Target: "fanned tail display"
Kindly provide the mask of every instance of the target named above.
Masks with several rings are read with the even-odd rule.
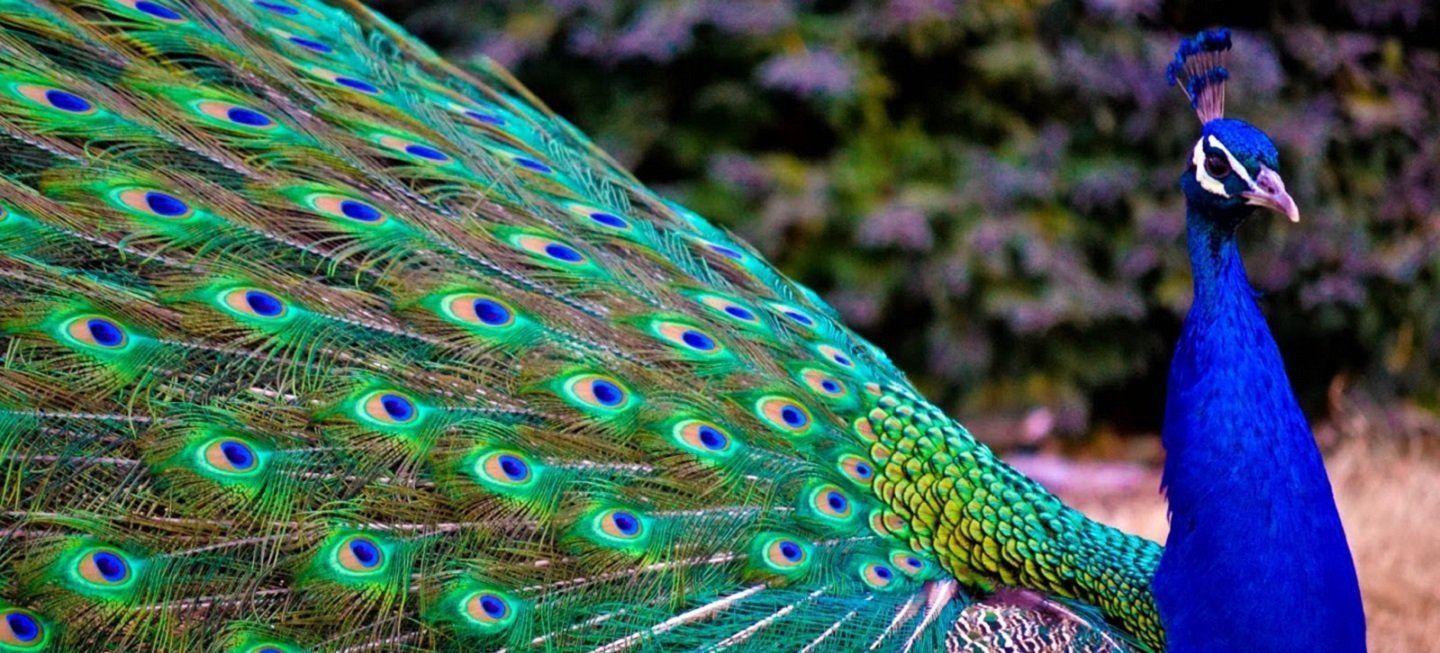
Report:
[[[1090,522],[1011,469],[915,393],[883,354],[839,323],[835,312],[719,228],[648,190],[496,67],[462,72],[360,5],[266,0],[0,0],[0,608],[0,651],[243,651],[584,650],[889,651],[1161,648],[1149,585],[1160,547]],[[986,594],[999,587],[1033,588],[1047,598],[1016,601]]]

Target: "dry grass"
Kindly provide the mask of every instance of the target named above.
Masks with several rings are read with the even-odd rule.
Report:
[[[1404,653],[1440,650],[1440,449],[1434,445],[1423,447],[1349,441],[1326,460],[1359,575],[1367,616],[1370,653]],[[1168,529],[1163,498],[1150,490],[1158,485],[1158,476],[1133,484],[1146,490],[1081,494],[1062,492],[1066,499],[1096,519],[1162,542]]]

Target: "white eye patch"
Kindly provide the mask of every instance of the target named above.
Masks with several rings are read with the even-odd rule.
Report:
[[[1221,151],[1227,158],[1231,169],[1251,189],[1255,188],[1254,182],[1247,170],[1225,146],[1213,134],[1195,144],[1192,154],[1192,161],[1196,170],[1196,180],[1206,191],[1228,198],[1230,197],[1223,182],[1211,176],[1206,169],[1204,164],[1206,156],[1204,145],[1208,142],[1210,146]]]

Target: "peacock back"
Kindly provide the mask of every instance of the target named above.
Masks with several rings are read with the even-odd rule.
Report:
[[[0,0],[0,607],[0,651],[791,650],[1024,650],[1041,644],[1088,649],[1162,645],[1148,585],[1160,548],[1090,522],[999,461],[961,427],[920,398],[883,354],[843,326],[834,311],[718,227],[650,191],[496,66],[459,69],[359,4],[256,0]],[[1045,600],[984,600],[999,586],[1038,590]]]

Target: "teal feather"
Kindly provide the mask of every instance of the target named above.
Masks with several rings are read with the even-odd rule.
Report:
[[[722,229],[653,193],[493,63],[457,69],[388,21],[353,3],[227,0],[0,0],[0,556],[0,650],[230,651],[385,650],[935,650],[949,646],[1159,649],[1163,642],[1147,587],[1160,548],[1088,521],[1006,466],[917,395],[884,354],[843,326],[835,311]],[[985,595],[1007,585],[1048,593],[1039,603]]]

